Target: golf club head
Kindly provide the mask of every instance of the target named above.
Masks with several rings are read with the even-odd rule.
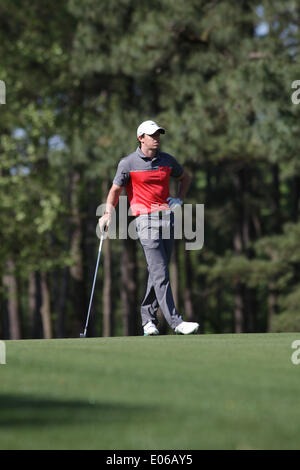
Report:
[[[81,333],[80,336],[80,338],[85,338],[86,336],[86,334],[85,333]]]

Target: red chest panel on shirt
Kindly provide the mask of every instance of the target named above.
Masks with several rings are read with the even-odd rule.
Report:
[[[167,166],[161,166],[156,169],[132,171],[130,173],[130,180],[126,188],[131,208],[132,214],[135,215],[152,212],[159,209],[165,209],[169,208],[166,200],[169,196],[169,179],[172,169]]]

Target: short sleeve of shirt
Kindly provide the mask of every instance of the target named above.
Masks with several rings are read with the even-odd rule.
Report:
[[[117,169],[117,171],[113,180],[113,184],[115,184],[121,187],[126,186],[130,178],[130,173],[128,165],[126,161],[126,159],[122,159],[119,163]]]
[[[177,161],[174,157],[170,156],[171,158],[172,163],[172,167],[171,176],[176,178],[180,177],[183,173],[184,172],[183,168]]]

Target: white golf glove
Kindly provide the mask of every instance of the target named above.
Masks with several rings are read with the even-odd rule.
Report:
[[[111,220],[111,214],[105,213],[99,220],[99,225],[101,233],[108,230]]]
[[[168,197],[167,200],[169,206],[171,210],[173,210],[177,207],[182,205],[183,203],[183,201],[181,199],[177,198]]]

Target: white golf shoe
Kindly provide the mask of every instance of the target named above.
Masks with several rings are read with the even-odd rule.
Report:
[[[159,335],[159,331],[158,330],[153,322],[150,321],[143,327],[144,331],[144,336],[157,335]]]
[[[198,331],[199,327],[199,324],[194,322],[186,322],[184,321],[178,325],[175,329],[175,333],[185,335],[194,334]]]

